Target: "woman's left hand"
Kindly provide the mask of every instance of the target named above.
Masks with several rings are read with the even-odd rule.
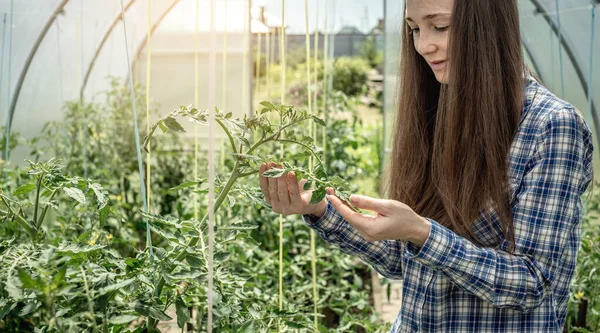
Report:
[[[327,188],[328,199],[332,205],[348,223],[355,227],[364,239],[369,242],[381,240],[406,240],[418,246],[422,246],[428,237],[431,226],[430,222],[416,213],[407,205],[398,201],[378,199],[354,194],[350,196],[350,202],[355,206],[359,208],[375,212],[375,216],[367,215],[354,211],[335,195],[335,191],[331,188]]]

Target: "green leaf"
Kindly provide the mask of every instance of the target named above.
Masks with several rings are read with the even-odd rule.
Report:
[[[185,182],[175,187],[169,189],[169,191],[174,191],[186,188],[192,187],[198,185],[198,186],[202,184],[205,180],[203,179],[198,179],[198,181],[191,181]]]
[[[41,283],[38,279],[34,279],[24,270],[20,268],[19,267],[18,273],[19,279],[20,279],[22,283],[24,288],[35,288],[42,284]]]
[[[92,183],[88,185],[91,188],[95,195],[98,202],[98,209],[102,209],[107,205],[108,201],[108,199],[101,185],[97,183]]]
[[[109,319],[109,323],[115,325],[122,325],[127,324],[139,318],[139,316],[133,315],[118,315],[120,316],[113,317]]]
[[[327,175],[322,165],[320,163],[314,168],[313,173],[317,179],[326,180],[327,176]]]
[[[20,186],[13,194],[14,196],[18,196],[27,194],[31,192],[36,189],[36,184],[27,184]]]
[[[82,191],[77,188],[71,187],[64,187],[63,189],[67,195],[75,200],[80,203],[83,204],[85,203],[85,197]]]
[[[243,333],[251,333],[255,332],[254,325],[254,321],[252,320],[248,320],[250,321],[246,321],[239,329],[238,332]]]
[[[185,280],[187,281],[195,279],[202,275],[204,275],[204,273],[198,270],[184,270],[186,271],[182,271],[170,274],[165,274],[167,281],[172,280],[178,281]]]
[[[167,127],[172,131],[176,132],[185,133],[185,131],[184,129],[175,118],[168,116],[163,119],[163,124]]]
[[[17,304],[7,299],[3,298],[4,299],[0,299],[0,320],[1,320],[11,311],[15,308]]]
[[[197,257],[191,255],[187,255],[185,259],[191,267],[201,268],[204,267],[204,261],[200,259]]]
[[[303,189],[306,191],[311,189],[313,185],[313,181],[312,180],[308,180],[310,181],[307,181],[304,185]]]
[[[110,209],[109,206],[104,206],[99,212],[99,221],[101,226],[105,224],[107,222]]]
[[[251,145],[249,141],[249,140],[242,136],[238,136],[237,138],[247,147],[251,147]]]
[[[137,280],[134,278],[130,278],[132,279],[127,279],[122,281],[115,284],[110,284],[109,286],[102,288],[100,288],[96,294],[96,296],[100,296],[118,290],[127,286],[131,284]]]
[[[262,160],[260,157],[252,155],[236,153],[232,153],[231,155],[238,158],[239,159],[247,159],[261,162]]]
[[[42,303],[36,302],[31,302],[29,303],[28,303],[23,307],[19,313],[19,316],[25,316],[33,312],[38,309],[41,304]]]
[[[321,126],[325,127],[326,125],[325,121],[315,115],[311,115],[311,117],[315,123],[316,123]]]
[[[163,311],[155,307],[150,306],[142,303],[138,301],[135,305],[134,308],[136,312],[143,316],[153,318],[160,321],[168,321],[173,319],[169,316]]]
[[[252,318],[257,319],[262,318],[259,305],[253,304],[249,307],[248,306],[248,311],[250,315]]]
[[[247,230],[251,230],[255,229],[259,227],[259,225],[247,224],[240,224],[236,225],[232,225],[224,227],[219,227],[219,231],[228,231],[235,230],[240,231]]]
[[[267,101],[263,101],[259,103],[261,104],[259,105],[261,105],[271,110],[276,110],[276,106],[271,103]]]
[[[151,230],[158,234],[162,237],[172,242],[180,244],[185,244],[185,239],[179,234],[172,233],[171,231],[161,228],[158,226],[150,222],[150,226]]]
[[[57,252],[62,253],[70,253],[75,254],[82,253],[86,253],[99,250],[105,247],[104,245],[91,245],[93,246],[85,245],[83,246],[76,244],[64,242],[60,244],[59,245],[57,249],[56,247]]]
[[[289,321],[285,321],[285,324],[289,327],[298,329],[302,328],[305,328],[306,326],[299,323]]]
[[[158,124],[158,125],[163,133],[165,133],[169,130],[168,129],[164,124],[163,121],[159,121]]]
[[[177,323],[179,328],[183,328],[183,327],[190,319],[190,312],[181,298],[182,297],[178,297],[175,303],[176,307]]]
[[[59,284],[63,281],[66,274],[67,265],[63,265],[61,269],[59,271],[57,275],[55,275],[52,282],[55,287],[61,285]]]
[[[230,254],[225,252],[219,252],[214,255],[214,260],[218,262],[226,261],[230,256]]]
[[[235,198],[232,196],[228,196],[227,199],[228,199],[229,207],[231,208],[235,206],[236,202]]]
[[[285,170],[286,169],[280,169],[274,168],[266,171],[261,175],[264,177],[273,178],[277,178],[282,176],[284,174]]]
[[[302,143],[309,144],[309,145],[313,143],[314,143],[314,139],[312,137],[304,135],[301,140]]]
[[[325,197],[326,193],[325,188],[318,188],[312,192],[312,195],[310,203],[311,205],[319,203]]]

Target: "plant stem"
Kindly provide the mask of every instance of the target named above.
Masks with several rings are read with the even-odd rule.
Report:
[[[31,226],[29,222],[24,219],[21,215],[15,213],[9,205],[9,204],[4,197],[5,196],[0,196],[0,198],[7,207],[9,213],[13,215],[16,220],[17,223],[27,232],[31,239],[33,244],[37,243],[36,242],[36,237],[37,231]],[[3,210],[2,213],[4,214]]]
[[[270,136],[255,143],[246,153],[246,154],[250,154],[256,149],[260,146],[270,141],[275,140],[280,134],[283,130],[287,128],[303,121],[308,120],[308,118],[306,119],[301,119],[294,122],[292,122],[282,127],[276,132]]]
[[[50,207],[49,203],[48,205],[46,205],[42,211],[42,213],[38,222],[37,223],[36,228],[38,229],[40,228],[42,224],[48,209]],[[55,189],[51,195],[49,201],[50,203],[55,196],[58,191],[58,189]]]
[[[245,173],[239,174],[238,178],[242,178],[245,177],[258,173],[258,170],[253,170],[253,171]]]
[[[36,197],[34,209],[34,216],[33,221],[36,226],[38,225],[37,220],[38,222],[38,211],[40,194],[41,188],[41,184],[43,176],[44,175],[42,175],[38,177],[36,184]]]
[[[323,164],[321,160],[317,154],[312,150],[312,148],[305,144],[300,142],[291,140],[283,139],[279,139],[278,142],[284,142],[297,144],[302,146],[306,148],[318,161],[322,166]]]
[[[93,297],[91,297],[89,288],[86,275],[83,266],[79,266],[82,273],[86,292],[86,295],[88,299],[88,305],[90,313],[91,318],[94,326],[94,331],[97,333],[98,329],[96,325],[96,321],[93,308]]]
[[[229,138],[232,149],[234,153],[237,153],[237,148],[236,150],[235,142],[231,134],[227,128],[221,121],[221,120],[215,118],[216,122],[220,125],[225,132],[226,134]]]

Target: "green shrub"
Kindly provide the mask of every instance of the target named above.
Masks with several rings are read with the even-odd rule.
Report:
[[[355,96],[365,92],[367,88],[366,86],[370,69],[370,67],[367,61],[361,58],[341,57],[335,60],[332,73],[333,77],[333,90],[338,90],[343,92],[349,96]]]

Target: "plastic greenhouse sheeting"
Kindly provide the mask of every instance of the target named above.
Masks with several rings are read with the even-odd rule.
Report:
[[[26,71],[10,123],[12,132],[19,132],[28,139],[38,135],[45,123],[62,119],[64,102],[77,99],[84,81],[83,98],[85,102],[104,97],[100,94],[109,87],[109,76],[120,77],[125,84],[128,74],[124,32],[121,18],[121,0],[0,0],[0,18],[6,18],[0,32],[4,49],[0,93],[0,126],[4,126],[20,77],[24,72],[28,57],[33,54],[30,65]],[[194,103],[195,14],[196,0],[151,0],[151,24],[154,29],[151,39],[152,64],[151,97],[158,101],[162,114],[179,104]],[[231,101],[228,105],[240,113],[247,112],[250,106],[250,96],[244,101],[239,94],[244,89],[249,89],[250,78],[245,85],[240,78],[249,61],[242,56],[249,48],[245,38],[245,17],[248,12],[248,0],[229,0],[227,9],[223,1],[217,1],[217,33],[216,70],[222,69],[223,31],[227,29],[228,84],[226,88]],[[146,76],[146,45],[148,10],[148,0],[123,0],[129,53],[133,64],[134,82],[144,85]],[[200,0],[199,5],[198,35],[199,81],[199,105],[206,105],[206,78],[208,71],[208,45],[210,25],[210,0]],[[11,162],[18,163],[28,156],[28,151],[18,147],[11,155]],[[221,84],[218,80],[215,95],[220,106]],[[32,53],[38,37],[42,40],[36,51]],[[51,23],[44,35],[44,26]],[[55,20],[51,20],[54,13],[58,13]],[[223,20],[227,10],[227,22]],[[89,78],[84,79],[89,70]],[[217,78],[222,79],[219,71]]]

